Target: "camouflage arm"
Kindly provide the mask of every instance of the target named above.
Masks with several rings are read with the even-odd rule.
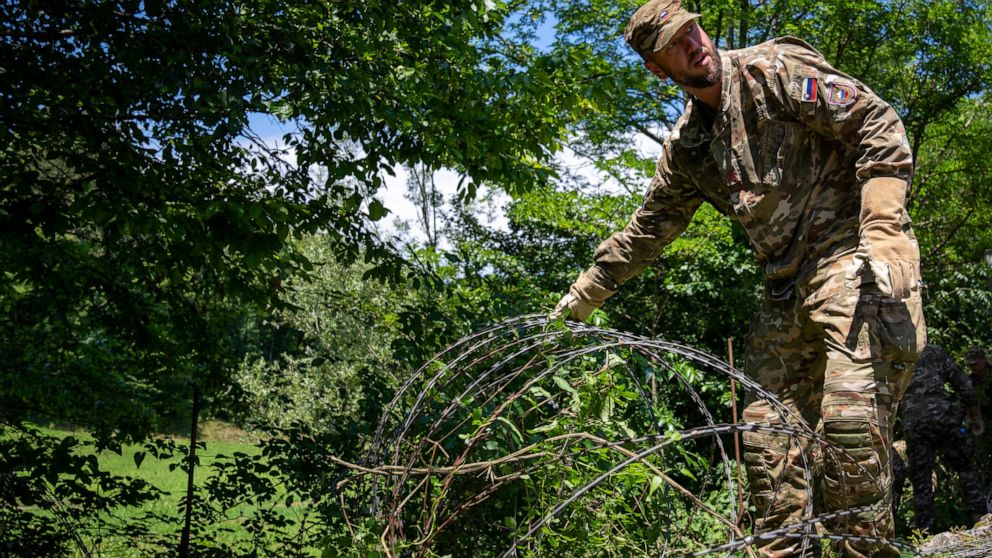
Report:
[[[972,382],[966,373],[951,359],[949,365],[945,368],[948,377],[947,380],[953,387],[955,391],[959,396],[966,407],[977,407],[979,403],[977,392]]]
[[[684,171],[677,168],[677,154],[672,152],[677,149],[670,138],[665,143],[652,180],[642,205],[633,215],[623,230],[614,234],[599,245],[594,254],[595,264],[582,274],[569,290],[583,301],[598,307],[622,285],[641,272],[657,258],[664,247],[685,230],[702,200],[691,177]]]
[[[861,204],[859,233],[861,254],[856,265],[858,273],[866,263],[881,293],[899,300],[910,298],[918,288],[920,277],[919,248],[908,228],[910,220],[905,208],[906,195],[913,168],[912,155],[903,124],[892,107],[859,81],[831,67],[816,50],[795,39],[779,39],[774,63],[774,75],[770,81],[777,88],[782,110],[820,134],[852,148]]]
[[[884,177],[901,179],[907,183],[911,180],[913,168],[912,154],[904,127],[898,115],[891,106],[859,81],[831,67],[816,50],[797,39],[780,39],[774,62],[770,68],[772,75],[763,76],[769,88],[769,97],[777,99],[784,112],[823,135],[855,149],[857,176],[862,185],[872,178]]]

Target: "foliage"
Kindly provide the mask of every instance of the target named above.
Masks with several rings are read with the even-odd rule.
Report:
[[[483,180],[517,192],[550,174],[542,163],[562,132],[560,108],[532,101],[560,95],[566,104],[576,96],[544,68],[515,68],[490,46],[506,14],[499,4],[477,0],[410,3],[327,1],[298,6],[279,2],[122,2],[12,3],[0,8],[4,67],[0,169],[2,187],[0,304],[3,308],[3,406],[19,415],[36,411],[139,436],[162,426],[168,409],[189,408],[187,383],[196,380],[208,393],[220,390],[244,351],[231,336],[244,314],[280,307],[279,286],[288,277],[305,277],[313,266],[290,246],[290,239],[320,230],[334,238],[338,258],[347,263],[360,256],[377,264],[368,274],[398,279],[402,265],[396,253],[381,243],[369,225],[388,211],[373,197],[391,166],[412,161],[455,168],[468,175],[467,194]],[[280,140],[260,137],[250,124],[267,115],[279,119],[288,133]]]
[[[382,406],[413,370],[456,339],[502,318],[549,309],[590,260],[597,243],[622,225],[639,201],[659,146],[686,101],[677,88],[651,77],[619,37],[638,0],[462,0],[404,3],[356,0],[208,2],[35,2],[23,0],[0,6],[0,189],[0,468],[4,554],[70,553],[76,523],[149,538],[159,551],[174,551],[178,515],[168,516],[169,534],[148,534],[152,516],[116,523],[106,513],[157,498],[155,488],[103,471],[85,452],[110,451],[187,421],[194,384],[207,394],[206,411],[269,431],[257,454],[232,455],[216,464],[196,495],[194,525],[201,554],[299,553],[322,547],[330,555],[356,554],[382,526],[344,523],[338,505],[337,471],[326,456],[359,456]],[[971,344],[989,345],[990,273],[982,258],[992,247],[992,186],[985,146],[992,129],[988,84],[992,82],[992,5],[974,1],[736,2],[686,1],[721,47],[734,48],[790,33],[809,41],[833,63],[891,101],[906,122],[918,166],[909,202],[924,257],[929,335],[957,355]],[[604,324],[650,336],[682,340],[722,355],[731,336],[740,357],[742,335],[760,296],[760,276],[737,226],[704,205],[686,233],[594,316]],[[658,508],[631,510],[629,496],[644,488],[646,472],[634,467],[583,510],[589,522],[550,526],[540,552],[565,556],[570,540],[592,541],[606,552],[629,553],[625,540],[598,529],[613,519],[632,531],[654,523]],[[389,212],[381,197],[385,177],[399,164],[418,169],[415,195],[429,242],[396,249],[375,228]],[[478,536],[450,539],[472,553],[519,527],[502,523],[510,506],[548,503],[567,479],[534,475],[522,490],[471,517]],[[573,387],[579,395],[576,416],[591,417],[628,404],[622,382],[587,381],[595,366],[587,362]],[[505,228],[490,227],[467,202],[485,190],[511,193]],[[94,441],[43,436],[24,425],[32,417],[65,419],[98,434]],[[451,209],[440,212],[432,172],[454,170],[460,182]],[[697,377],[698,387],[711,406],[728,414],[727,386],[718,378]],[[183,448],[149,444],[148,455],[185,469]],[[671,398],[658,412],[674,423],[686,417],[686,402]],[[209,541],[236,520],[247,528],[240,542]],[[250,517],[240,518],[240,502],[256,502]],[[691,473],[705,464],[686,458]]]
[[[284,308],[257,319],[253,324],[254,351],[247,355],[233,378],[233,388],[237,395],[228,398],[227,411],[244,423],[259,428],[288,428],[295,423],[306,424],[315,431],[353,435],[356,427],[350,422],[358,417],[372,415],[381,402],[374,395],[375,385],[398,385],[409,367],[394,359],[389,346],[399,334],[396,326],[399,301],[405,297],[402,290],[374,281],[363,281],[363,276],[371,267],[367,264],[344,265],[336,260],[332,238],[321,233],[298,241],[297,248],[315,267],[306,281],[286,281],[283,285]]]
[[[928,328],[931,340],[942,345],[953,354],[961,355],[971,345],[992,346],[988,317],[992,314],[992,269],[984,261],[985,254],[992,250],[992,237],[988,224],[992,219],[992,169],[982,146],[992,129],[992,118],[988,110],[988,91],[982,97],[970,99],[962,104],[960,112],[944,116],[932,126],[923,148],[934,154],[918,165],[914,201],[914,211],[923,259],[923,276],[928,285],[927,310]]]
[[[157,438],[140,445],[123,445],[101,451],[93,438],[64,432],[44,433],[31,426],[6,427],[0,434],[0,446],[15,474],[5,477],[0,494],[0,514],[4,527],[0,550],[4,556],[114,555],[124,552],[152,556],[176,553],[185,500],[185,469],[189,462],[188,445],[171,438]],[[255,444],[208,443],[234,451],[225,454],[209,453],[207,443],[197,443],[198,481],[194,497],[191,552],[201,556],[311,556],[329,534],[343,530],[330,485],[334,478],[324,470],[325,448],[320,437],[307,436],[297,425],[279,431],[280,437],[263,438]]]
[[[401,4],[378,2],[318,2],[300,6],[277,2],[118,2],[6,3],[0,10],[2,74],[0,201],[0,338],[2,424],[15,429],[29,416],[56,417],[94,429],[102,447],[165,430],[189,412],[192,383],[206,391],[208,404],[228,405],[232,370],[256,349],[251,320],[256,314],[288,309],[282,285],[305,282],[314,265],[294,249],[293,240],[320,231],[331,240],[335,257],[346,265],[361,257],[373,264],[364,275],[400,280],[403,263],[369,225],[388,211],[374,196],[391,166],[412,161],[455,168],[467,174],[466,195],[483,180],[511,191],[522,190],[550,174],[542,163],[562,132],[560,105],[533,102],[552,96],[567,104],[577,97],[546,68],[511,67],[492,43],[506,13],[499,3],[466,0]],[[267,117],[281,121],[282,138],[263,137],[253,126]],[[7,479],[19,465],[4,457],[2,474]],[[55,441],[36,437],[36,450],[44,454]]]
[[[141,537],[149,535],[149,516],[140,521],[121,522],[111,513],[139,506],[160,497],[160,491],[142,479],[112,474],[101,468],[92,448],[103,449],[92,440],[86,441],[74,436],[57,437],[46,434],[31,426],[2,424],[0,430],[0,453],[3,457],[4,470],[0,487],[0,554],[7,556],[63,556],[75,549],[88,549],[101,537]],[[106,449],[120,453],[120,445]],[[161,445],[149,444],[150,449],[157,450]]]
[[[676,444],[637,463],[619,466],[646,443],[629,441],[639,436],[657,436],[649,443],[679,441],[678,429],[704,421],[702,409],[673,413],[674,403],[688,399],[685,391],[701,383],[702,376],[691,362],[672,356],[661,362],[638,345],[636,349],[569,329],[562,323],[531,322],[529,327],[520,321],[460,342],[426,368],[397,403],[384,410],[384,445],[374,445],[364,464],[371,469],[393,473],[384,479],[354,473],[346,482],[358,493],[342,506],[349,511],[370,505],[386,516],[381,537],[361,545],[379,553],[385,545],[423,555],[437,554],[498,556],[517,541],[522,554],[563,556],[652,554],[663,549],[697,548],[725,529],[711,516],[693,518],[695,506],[680,493],[683,489],[708,495],[713,477],[724,470],[703,442]],[[561,503],[565,511],[542,525],[537,537],[522,537]],[[693,525],[694,537],[679,529],[668,530],[668,524]],[[715,499],[724,511],[730,502],[713,490]],[[409,466],[417,470],[401,476],[398,470]],[[617,465],[615,474],[599,478]]]

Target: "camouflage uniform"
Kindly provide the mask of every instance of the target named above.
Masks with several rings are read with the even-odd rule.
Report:
[[[979,406],[982,417],[987,421],[992,420],[992,383],[988,378],[990,364],[987,352],[978,346],[969,348],[965,355],[965,362],[971,370],[969,376],[978,394]],[[976,441],[976,453],[975,462],[984,486],[989,489],[992,484],[992,475],[989,474],[992,467],[992,424],[988,424]],[[983,360],[985,369],[980,375],[973,367]],[[992,490],[987,495],[987,501],[992,501]],[[987,507],[992,508],[992,503]]]
[[[893,515],[897,517],[908,473],[906,466],[906,455],[905,440],[896,440],[893,445],[890,455],[893,473],[892,498],[892,507]]]
[[[822,486],[817,491],[828,511],[875,503],[878,511],[828,526],[834,531],[883,536],[893,535],[891,508],[883,500],[889,497],[892,413],[926,337],[917,282],[903,301],[881,295],[871,274],[857,272],[863,222],[860,187],[874,178],[896,181],[903,195],[912,173],[912,160],[903,125],[892,108],[861,83],[831,67],[816,50],[796,38],[781,38],[748,48],[721,52],[723,75],[720,109],[714,111],[692,99],[667,138],[645,200],[626,227],[603,242],[595,252],[595,263],[571,286],[570,295],[595,307],[655,260],[667,244],[686,229],[697,207],[705,201],[742,223],[767,279],[764,306],[752,326],[745,370],[846,454],[847,462],[821,458]],[[760,531],[787,525],[809,516],[800,454],[813,455],[810,446],[780,437],[748,432],[744,437],[747,468]],[[893,546],[844,543],[839,550],[848,556],[899,556]],[[783,422],[763,401],[750,398],[743,415],[750,422]],[[782,538],[761,547],[765,557],[797,554],[801,541]],[[910,259],[919,257],[907,214],[899,201],[895,228],[912,239]]]
[[[914,370],[901,405],[900,414],[907,447],[908,466],[907,471],[913,487],[916,526],[922,530],[932,531],[934,516],[933,489],[931,479],[936,453],[940,454],[958,475],[962,494],[974,521],[985,513],[985,496],[978,473],[974,466],[975,438],[964,426],[964,413],[960,402],[971,408],[978,405],[978,395],[969,378],[940,346],[930,344],[925,347]],[[948,392],[944,386],[948,383],[952,384],[957,397]]]

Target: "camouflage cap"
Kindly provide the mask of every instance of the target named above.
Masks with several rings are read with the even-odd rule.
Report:
[[[982,348],[977,346],[973,346],[968,349],[965,355],[965,359],[964,359],[967,364],[971,364],[979,362],[983,360],[988,360],[986,351]]]
[[[701,15],[686,11],[681,4],[681,0],[651,0],[638,9],[631,18],[624,32],[624,40],[638,53],[658,51],[667,45],[682,26]]]

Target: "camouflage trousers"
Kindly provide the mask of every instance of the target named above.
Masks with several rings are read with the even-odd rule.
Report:
[[[917,528],[933,533],[933,525],[935,513],[933,487],[931,479],[937,453],[941,455],[951,469],[957,473],[961,495],[973,522],[978,520],[986,511],[985,493],[974,461],[975,457],[976,441],[972,434],[962,430],[963,416],[950,417],[936,417],[921,424],[904,424],[908,460],[907,472],[913,488],[913,506]]]
[[[826,440],[822,445],[807,438],[762,432],[744,433],[745,461],[752,501],[756,510],[756,532],[772,531],[807,519],[814,514],[871,506],[872,511],[838,517],[825,524],[827,532],[889,538],[895,534],[891,508],[891,449],[894,411],[910,377],[915,360],[925,344],[925,329],[919,292],[903,302],[880,296],[873,283],[846,276],[852,259],[847,255],[821,267],[797,285],[791,296],[774,296],[770,290],[753,324],[746,357],[746,373],[779,399],[789,409],[785,414],[753,394],[749,394],[743,415],[746,422],[788,426],[804,421]],[[760,544],[760,555],[770,558],[813,554],[806,545],[819,546],[819,541],[804,542],[801,538],[781,537]],[[837,542],[835,550],[845,557],[899,556],[898,550],[888,542]]]

